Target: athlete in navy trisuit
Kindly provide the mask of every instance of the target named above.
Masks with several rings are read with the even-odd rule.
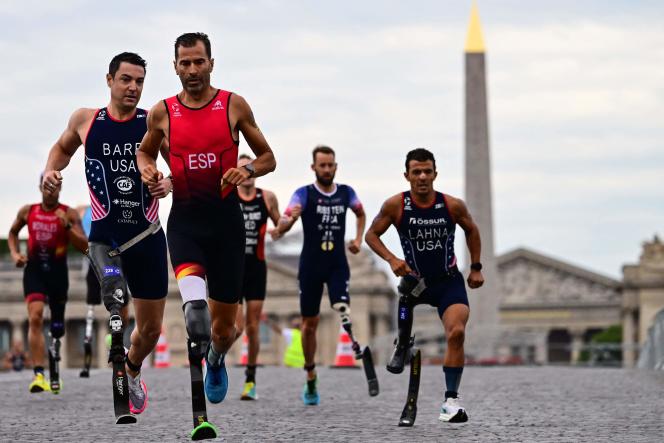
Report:
[[[318,379],[315,369],[316,333],[320,317],[320,307],[324,283],[327,287],[331,306],[340,314],[344,328],[348,331],[351,327],[349,286],[350,272],[345,252],[345,239],[346,213],[349,208],[356,216],[356,236],[348,245],[348,250],[354,254],[359,254],[366,218],[362,205],[355,192],[350,186],[334,183],[337,166],[334,150],[327,146],[317,146],[313,151],[313,162],[311,166],[317,179],[314,183],[297,189],[293,195],[276,231],[277,235],[281,235],[290,230],[301,215],[304,235],[304,241],[300,258],[298,276],[300,295],[300,309],[302,317],[302,338],[307,376],[301,397],[305,405],[318,405],[320,398],[317,387]],[[354,352],[359,355],[361,351],[358,345]]]
[[[226,397],[228,385],[224,356],[236,338],[235,322],[242,288],[245,246],[245,226],[236,187],[249,178],[262,176],[274,170],[276,165],[273,153],[258,126],[248,103],[239,95],[213,87],[209,82],[215,61],[211,56],[211,45],[206,33],[187,33],[176,38],[174,68],[182,84],[182,91],[175,96],[159,102],[150,111],[147,131],[138,154],[138,162],[143,182],[152,190],[163,176],[155,164],[163,140],[168,140],[170,165],[173,183],[173,203],[169,217],[167,233],[170,256],[182,298],[186,327],[191,344],[209,343],[205,355],[207,367],[204,383],[206,397],[213,403],[219,403]],[[241,167],[237,166],[239,138],[240,132],[257,158]],[[205,421],[206,415],[201,413],[199,421]],[[195,383],[192,374],[192,390]]]
[[[87,240],[83,231],[79,217],[75,210],[59,202],[59,188],[50,193],[45,191],[40,180],[39,187],[42,197],[40,203],[26,205],[21,208],[9,231],[8,244],[12,259],[17,267],[24,268],[23,282],[25,299],[28,313],[28,344],[35,376],[28,389],[32,393],[50,391],[56,394],[61,390],[60,379],[50,372],[50,384],[45,380],[44,373],[45,340],[42,327],[44,304],[48,303],[51,314],[49,333],[51,338],[49,354],[59,353],[54,348],[65,332],[65,307],[67,300],[68,278],[67,252],[70,243],[83,252],[87,249]],[[28,241],[27,256],[20,252],[18,234],[25,225],[28,229]]]
[[[167,292],[168,275],[165,237],[161,229],[114,257],[109,257],[109,252],[125,243],[158,222],[158,199],[167,195],[171,188],[171,180],[163,179],[150,190],[142,185],[136,162],[136,152],[146,131],[147,111],[137,108],[140,99],[146,74],[145,62],[138,54],[125,52],[112,58],[106,79],[110,92],[110,100],[107,106],[99,109],[81,108],[73,113],[65,130],[50,151],[43,182],[46,189],[58,190],[61,185],[63,171],[81,144],[85,146],[85,171],[91,201],[92,219],[89,241],[92,262],[101,285],[104,305],[109,310],[119,302],[123,305],[123,318],[127,318],[128,288],[132,295],[135,319],[135,327],[131,335],[131,346],[126,356],[129,391],[129,405],[132,413],[141,413],[147,405],[147,389],[140,372],[142,363],[154,348],[160,335]]]
[[[237,339],[245,331],[248,339],[247,362],[245,373],[245,384],[241,396],[241,400],[257,400],[256,383],[257,359],[260,346],[259,330],[263,305],[266,296],[267,268],[265,257],[265,235],[267,231],[267,222],[270,218],[274,225],[278,226],[280,216],[277,199],[273,191],[255,187],[255,177],[243,181],[237,188],[244,220],[246,240],[245,247],[245,266],[240,305],[246,299],[246,315],[241,306],[238,310],[236,319]],[[253,160],[248,154],[241,154],[238,160],[238,167],[242,167]],[[273,228],[270,232],[274,239],[278,239],[278,235]]]
[[[454,247],[455,225],[459,225],[464,230],[471,263],[467,282],[470,289],[479,288],[484,282],[480,262],[481,244],[480,233],[463,201],[435,190],[433,184],[437,174],[434,155],[425,149],[419,148],[408,152],[406,159],[404,176],[410,184],[410,190],[393,196],[386,200],[367,232],[365,240],[374,252],[389,263],[392,271],[396,276],[402,277],[399,285],[398,336],[395,349],[387,368],[388,372],[399,373],[403,371],[410,349],[413,307],[418,304],[425,303],[436,307],[443,326],[447,344],[443,366],[446,388],[439,417],[440,421],[465,422],[468,418],[465,408],[459,403],[458,392],[464,361],[464,345],[465,329],[469,316],[469,305],[463,278],[458,269]],[[387,248],[380,237],[392,224],[399,233],[405,259],[400,259]]]

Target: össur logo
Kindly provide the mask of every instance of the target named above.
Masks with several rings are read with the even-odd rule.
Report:
[[[131,193],[131,192],[134,187],[135,183],[133,179],[126,176],[122,176],[115,179],[114,182],[119,192],[126,195]]]
[[[111,276],[115,275],[116,276],[120,276],[121,272],[119,268],[117,267],[110,266],[106,266],[103,270],[104,276]]]

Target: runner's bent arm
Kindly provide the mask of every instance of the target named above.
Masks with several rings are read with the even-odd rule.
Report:
[[[156,162],[162,142],[165,137],[165,127],[168,123],[167,111],[163,102],[159,102],[149,111],[147,121],[147,130],[141,142],[140,148],[136,153],[138,168],[141,174],[141,179],[146,186],[151,190],[163,179],[163,174],[157,170]]]
[[[366,223],[366,213],[361,205],[352,209],[352,210],[356,216],[356,236],[349,246],[349,250],[354,254],[359,253],[362,240]]]
[[[472,218],[465,204],[462,200],[450,196],[446,196],[449,202],[450,209],[456,223],[464,230],[466,241],[470,256],[470,263],[479,263],[481,252],[481,239],[479,230]],[[484,280],[481,271],[471,269],[467,280],[470,288],[477,288],[483,285]]]
[[[59,171],[62,171],[68,164],[80,145],[83,143],[81,136],[81,129],[94,117],[95,109],[80,108],[72,114],[65,130],[50,150],[45,169],[42,183],[45,185],[46,192],[50,192],[60,187],[62,182],[62,176]]]
[[[18,212],[17,216],[10,229],[8,237],[8,245],[11,256],[14,262],[17,267],[23,267],[27,262],[27,257],[20,253],[18,235],[20,231],[27,223],[27,216],[31,205],[24,205]]]
[[[412,272],[407,263],[394,255],[385,245],[380,238],[392,224],[396,226],[401,210],[401,195],[398,194],[385,201],[378,214],[374,219],[365,236],[365,240],[371,249],[378,255],[390,264],[393,273],[398,276],[404,276]]]
[[[276,162],[273,152],[259,128],[256,122],[252,111],[249,105],[244,98],[236,94],[232,94],[230,101],[230,110],[229,115],[233,129],[233,135],[237,141],[241,132],[256,157],[251,163],[255,170],[254,177],[259,177],[273,171],[276,166]],[[223,182],[238,185],[242,183],[245,179],[249,177],[249,173],[244,167],[239,168],[231,168],[224,173]]]

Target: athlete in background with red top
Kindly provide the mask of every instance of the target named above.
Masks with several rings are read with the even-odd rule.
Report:
[[[57,394],[61,386],[58,380],[51,380],[52,390],[44,377],[45,342],[42,328],[44,304],[48,302],[51,313],[50,332],[53,339],[59,339],[65,334],[64,315],[68,289],[67,249],[70,243],[82,252],[86,251],[88,244],[77,211],[59,202],[59,189],[46,193],[40,179],[41,203],[24,205],[19,211],[9,231],[8,244],[12,258],[17,267],[24,268],[23,284],[29,322],[28,337],[29,349],[35,376],[29,387],[29,391],[33,393],[51,390]],[[27,256],[20,252],[18,235],[22,228],[28,225],[28,245]]]

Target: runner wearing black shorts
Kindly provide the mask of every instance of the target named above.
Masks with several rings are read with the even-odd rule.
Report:
[[[170,255],[184,304],[185,321],[190,341],[203,343],[210,342],[206,356],[205,394],[213,404],[224,400],[228,387],[224,356],[235,339],[235,320],[242,287],[245,241],[244,222],[236,187],[248,178],[261,176],[273,170],[276,164],[271,150],[255,121],[250,107],[241,96],[211,86],[210,77],[214,63],[211,57],[211,44],[206,34],[188,33],[176,38],[174,66],[184,88],[179,94],[157,103],[150,111],[147,130],[137,157],[143,181],[151,190],[164,175],[157,170],[156,159],[163,141],[167,141],[169,164],[173,178],[173,203],[168,223],[168,240]],[[240,131],[257,157],[254,161],[241,167],[237,166]],[[211,331],[204,330],[211,316]],[[209,318],[205,298],[209,292]]]
[[[146,72],[146,62],[138,54],[126,52],[112,58],[106,78],[110,91],[110,100],[108,106],[98,109],[82,108],[72,114],[68,126],[50,151],[44,178],[45,186],[58,187],[63,179],[60,173],[67,165],[82,143],[86,147],[84,164],[91,209],[90,250],[89,255],[96,275],[101,284],[102,300],[109,311],[121,303],[125,325],[130,291],[132,295],[136,325],[131,335],[131,345],[126,357],[130,412],[137,414],[143,412],[148,404],[147,389],[140,372],[142,363],[154,348],[160,336],[168,286],[168,273],[165,235],[159,227],[158,198],[166,197],[172,185],[169,179],[163,179],[150,190],[142,184],[136,162],[136,152],[146,131],[147,112],[137,107],[141,95]],[[153,233],[125,250],[123,245],[150,228]],[[108,253],[121,247],[121,253],[112,257]],[[94,301],[93,293],[89,301]]]
[[[44,304],[48,303],[51,312],[50,333],[52,339],[58,340],[64,335],[65,329],[64,313],[67,300],[68,282],[67,250],[70,243],[83,252],[87,249],[87,240],[81,226],[79,217],[75,210],[59,203],[59,190],[52,192],[45,192],[40,182],[43,202],[22,207],[11,227],[8,238],[8,244],[11,255],[17,267],[24,267],[23,284],[28,313],[29,328],[28,332],[29,350],[32,357],[35,376],[29,387],[29,391],[33,393],[52,390],[44,376],[45,341],[42,330]],[[28,225],[28,246],[27,257],[20,252],[18,236],[21,229]],[[54,385],[53,393],[57,393],[61,385],[58,380]]]
[[[260,344],[259,330],[263,304],[266,296],[267,270],[265,258],[265,238],[268,217],[277,227],[280,216],[276,196],[271,191],[255,187],[255,179],[251,178],[244,181],[238,188],[238,194],[244,218],[245,234],[245,264],[240,303],[246,299],[246,315],[241,308],[237,311],[236,326],[236,337],[240,337],[245,329],[248,341],[247,361],[245,373],[246,377],[241,399],[246,400],[255,400],[259,398],[256,392],[256,378],[257,360]],[[238,160],[238,166],[242,167],[251,162],[252,158],[245,154],[241,154]],[[278,239],[278,233],[274,229],[270,231],[274,239]]]
[[[337,165],[334,151],[328,146],[317,146],[313,151],[313,162],[312,167],[316,176],[316,183],[298,188],[293,195],[277,230],[281,235],[289,230],[301,215],[304,234],[304,241],[300,258],[298,277],[300,292],[300,308],[303,321],[302,338],[307,378],[302,394],[304,405],[317,405],[320,399],[317,387],[317,375],[315,369],[316,333],[319,320],[320,305],[323,292],[323,285],[327,285],[331,306],[340,313],[343,327],[351,335],[349,280],[350,272],[345,253],[345,241],[346,213],[349,208],[357,217],[355,239],[349,243],[348,250],[354,254],[359,253],[365,224],[365,215],[362,205],[355,192],[350,186],[333,183]],[[354,342],[355,353],[361,352],[358,345]]]
[[[394,351],[387,367],[388,372],[401,373],[411,354],[411,334],[414,306],[425,303],[434,306],[442,323],[447,343],[443,368],[446,388],[439,416],[440,421],[451,422],[465,422],[469,418],[457,395],[463,370],[465,329],[469,316],[469,304],[463,277],[458,269],[454,245],[456,224],[464,230],[471,261],[470,270],[467,282],[471,289],[482,286],[484,279],[481,272],[482,266],[480,262],[481,240],[479,231],[463,201],[435,190],[432,184],[437,176],[435,158],[431,152],[421,147],[409,152],[406,157],[404,177],[410,182],[410,190],[393,196],[386,200],[366,234],[366,241],[375,253],[388,262],[394,274],[402,278],[398,288],[400,294],[397,317],[399,331]],[[404,255],[403,260],[394,255],[379,238],[390,226],[394,226],[399,234]]]

